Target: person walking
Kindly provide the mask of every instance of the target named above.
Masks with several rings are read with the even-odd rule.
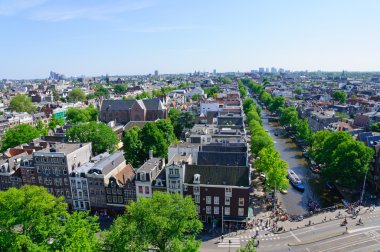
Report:
[[[222,234],[221,239],[222,243],[224,240],[224,236]]]
[[[257,247],[259,247],[259,243],[260,243],[258,239],[257,241]]]

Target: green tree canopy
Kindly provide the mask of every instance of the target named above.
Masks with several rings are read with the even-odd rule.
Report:
[[[114,92],[117,94],[125,94],[126,92],[126,85],[121,85],[121,84],[119,85],[115,85],[114,88]]]
[[[201,97],[201,95],[199,94],[196,94],[192,95],[191,99],[194,101],[198,101]]]
[[[271,100],[269,107],[269,109],[272,113],[277,112],[279,112],[283,107],[284,109],[285,104],[285,100],[284,97],[280,96],[278,96]]]
[[[256,159],[254,164],[258,170],[264,172],[266,175],[266,187],[270,189],[274,189],[281,190],[286,190],[289,184],[286,175],[287,163],[280,158],[280,154],[272,147],[262,149],[259,153],[259,158]]]
[[[26,112],[31,113],[35,111],[36,109],[36,107],[32,104],[32,100],[27,95],[19,94],[15,95],[17,96],[12,97],[10,101],[9,108],[11,111],[20,112]]]
[[[147,157],[149,150],[153,150],[153,152],[154,156],[161,157],[166,157],[167,155],[168,147],[168,143],[165,138],[163,132],[157,127],[156,123],[152,122],[147,122],[144,126],[141,131],[141,138],[140,138],[143,144],[143,150]]]
[[[339,102],[342,103],[346,103],[347,99],[347,96],[345,92],[343,91],[337,91],[332,94],[334,95],[332,95],[334,100]]]
[[[374,151],[370,148],[364,145],[364,143],[350,139],[352,140],[345,141],[339,144],[338,145],[331,155],[331,163],[328,163],[325,168],[321,170],[321,175],[327,178],[332,181],[338,181],[338,183],[349,187],[354,187],[362,182],[365,174],[368,171],[370,163],[373,157]]]
[[[189,112],[182,112],[179,110],[175,108],[171,108],[169,112],[169,119],[171,122],[173,126],[175,136],[179,139],[184,128],[191,128],[194,124],[194,122],[195,118],[193,114]]]
[[[74,88],[73,90],[68,93],[68,97],[67,97],[70,102],[75,102],[82,101],[86,100],[86,96],[82,89],[78,88]]]
[[[243,109],[244,113],[246,113],[247,114],[249,110],[249,109],[251,106],[255,106],[256,105],[253,99],[251,98],[246,98],[243,102]]]
[[[83,109],[75,108],[69,108],[66,113],[66,119],[67,123],[74,124],[84,122],[97,121],[98,115],[98,110],[91,105],[90,106]]]
[[[299,118],[298,117],[298,113],[295,106],[291,106],[282,110],[281,115],[279,119],[281,125],[286,126],[296,126],[298,122]]]
[[[95,235],[99,231],[99,227],[95,217],[90,217],[87,212],[74,213],[73,215],[67,214],[67,204],[63,202],[63,197],[57,198],[47,192],[44,187],[31,186],[27,185],[19,189],[11,188],[6,191],[0,191],[0,250],[5,251],[94,251],[98,249],[100,244]]]
[[[296,126],[296,136],[301,139],[304,140],[308,145],[312,140],[313,136],[313,132],[312,131],[309,127],[308,123],[308,119],[303,119],[305,120],[298,120],[298,122]]]
[[[168,146],[177,139],[174,133],[174,129],[169,119],[161,119],[156,122],[156,125],[159,131],[161,131],[164,137],[165,141]]]
[[[132,202],[127,208],[125,214],[117,218],[107,234],[105,242],[105,250],[114,252],[135,251],[147,251],[151,248],[161,252],[165,251],[172,252],[182,251],[193,252],[198,251],[200,243],[196,238],[202,228],[202,224],[199,220],[195,205],[191,197],[183,197],[178,194],[174,194],[155,192],[152,198],[139,198],[137,202]]]
[[[255,154],[256,155],[258,155],[261,150],[265,148],[273,147],[274,145],[274,143],[270,135],[268,134],[264,131],[265,134],[253,134],[251,138],[251,152]]]
[[[21,144],[28,143],[32,140],[41,136],[42,133],[37,129],[27,124],[21,124],[11,128],[7,129],[4,134],[1,141],[1,152],[3,152],[9,148],[15,147]]]
[[[118,138],[115,132],[110,127],[103,123],[92,122],[88,123],[84,123],[69,128],[66,133],[66,137],[68,141],[85,143],[90,142],[92,143],[92,150],[94,154],[99,154],[107,151],[111,152],[115,151],[116,145],[118,142]]]
[[[104,96],[109,95],[109,90],[107,88],[101,87],[97,89],[94,94],[96,97]]]
[[[64,119],[62,118],[56,119],[58,118],[54,115],[53,115],[48,124],[49,129],[54,130],[55,130],[57,126],[63,126],[64,124]]]
[[[375,132],[380,132],[380,122],[378,122],[371,125],[371,130]]]
[[[141,130],[140,128],[136,127],[132,127],[132,128],[126,131],[123,140],[124,156],[126,160],[126,162],[131,164],[134,167],[139,167],[144,159],[145,155],[143,151],[143,144],[140,138]]]
[[[41,119],[38,119],[36,126],[36,128],[40,133],[40,134],[44,136],[48,135],[48,128],[43,122]]]

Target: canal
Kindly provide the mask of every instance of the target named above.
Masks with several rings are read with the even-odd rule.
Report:
[[[280,134],[276,137],[275,133],[281,130],[277,123],[269,122],[267,120],[263,120],[263,126],[273,138],[275,144],[275,148],[280,154],[282,159],[288,163],[288,169],[292,169],[303,181],[305,185],[305,192],[300,192],[293,188],[290,184],[286,194],[277,193],[279,200],[288,213],[292,215],[304,215],[308,210],[308,200],[311,199],[317,201],[322,208],[331,206],[339,202],[340,198],[338,194],[327,189],[324,182],[319,177],[319,175],[313,174],[309,168],[308,161],[302,156],[302,152],[298,146],[293,141],[293,140]],[[261,112],[265,117],[265,111]]]

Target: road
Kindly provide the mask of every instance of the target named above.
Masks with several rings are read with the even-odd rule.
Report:
[[[341,220],[332,220],[332,221],[280,234],[274,234],[260,229],[258,239],[260,243],[257,249],[258,252],[304,251],[322,252],[365,251],[380,251],[380,207],[377,207],[374,212],[368,212],[360,215],[365,225],[357,226],[355,221],[348,217],[348,234],[345,228],[340,226]],[[255,230],[248,230],[235,236],[226,236],[223,242],[218,242],[218,238],[202,243],[201,250],[205,252],[218,251],[236,251],[240,248],[245,246],[250,239],[255,235]]]

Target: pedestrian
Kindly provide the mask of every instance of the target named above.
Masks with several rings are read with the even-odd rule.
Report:
[[[257,240],[257,247],[259,247],[259,240]]]
[[[257,229],[256,232],[256,238],[259,234],[259,231]]]
[[[222,243],[224,240],[224,236],[222,234],[221,239]]]
[[[348,233],[348,227],[346,225],[346,233]]]

